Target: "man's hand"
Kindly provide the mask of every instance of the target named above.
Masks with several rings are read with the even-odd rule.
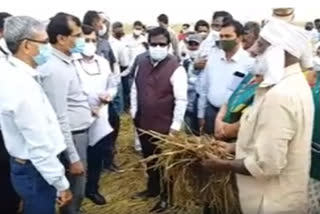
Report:
[[[77,176],[80,176],[85,174],[85,169],[81,161],[77,161],[77,162],[70,164],[69,169],[70,174]]]
[[[221,140],[223,140],[226,136],[224,128],[226,123],[225,123],[221,120],[216,120],[215,125],[215,132],[214,134],[216,139]]]
[[[71,192],[68,188],[68,190],[62,191],[59,193],[59,196],[57,200],[58,206],[61,207],[65,206],[71,203],[73,197]]]
[[[235,154],[236,149],[235,147],[235,143],[228,143],[220,141],[216,141],[213,143],[219,147],[219,149],[220,149],[230,154]]]
[[[112,100],[111,96],[107,94],[101,94],[99,97],[100,101],[104,104],[109,104]]]
[[[207,154],[208,158],[209,159],[203,160],[200,163],[202,168],[206,171],[207,171],[212,174],[215,173],[223,172],[228,171],[228,169],[225,161],[220,159],[214,155],[210,154]]]
[[[201,70],[204,69],[207,63],[207,59],[199,59],[195,61],[194,64],[194,68],[197,69]]]
[[[91,110],[93,118],[94,117],[99,118],[100,116],[100,108],[98,107],[93,107]]]

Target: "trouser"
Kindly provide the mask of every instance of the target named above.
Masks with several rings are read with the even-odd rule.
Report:
[[[70,183],[70,189],[73,195],[73,199],[70,205],[64,206],[66,207],[61,208],[61,214],[79,214],[80,212],[80,208],[83,200],[85,196],[86,178],[86,175],[76,176],[67,173],[67,177]],[[73,132],[73,140],[81,161],[84,165],[85,168],[87,168],[87,156],[88,140],[89,142],[88,136],[88,132],[86,129],[85,131],[77,132]]]
[[[161,191],[160,174],[160,170],[156,168],[150,168],[156,164],[157,160],[153,160],[148,162],[147,163],[147,172],[148,176],[147,185],[147,189],[149,193],[155,195],[159,195]],[[143,134],[139,131],[138,131],[140,142],[142,147],[142,151],[144,158],[147,158],[155,154],[157,154],[161,152],[154,143],[156,140],[149,135],[144,133]]]
[[[104,168],[108,169],[109,168],[110,168],[114,161],[115,152],[116,142],[118,137],[120,126],[120,119],[119,115],[116,111],[112,102],[109,106],[109,122],[112,128],[114,129],[110,136],[111,140],[111,144],[106,144],[106,146],[104,158]]]
[[[186,130],[188,134],[192,134],[198,136],[200,135],[200,130],[198,116],[197,117],[198,109],[198,99],[199,95],[197,95],[196,98],[193,103],[193,109],[188,109],[185,115]]]
[[[123,113],[124,109],[124,105],[123,90],[122,84],[119,84],[118,87],[118,91],[115,97],[112,102],[113,107],[115,111],[116,111],[118,115],[121,115]]]
[[[57,194],[56,189],[52,186],[50,186],[47,182],[40,174],[36,169],[33,164],[29,161],[23,164],[17,162],[13,157],[11,160],[11,173],[12,183],[16,191],[23,200],[23,206],[24,214],[55,214],[55,207]],[[0,193],[3,194],[3,192]]]
[[[206,109],[205,116],[205,123],[204,130],[203,130],[205,134],[209,135],[213,135],[214,134],[215,126],[215,121],[217,116],[219,112],[219,108],[212,106],[209,102],[208,105]]]
[[[126,111],[130,109],[130,97],[131,81],[131,77],[132,76],[129,75],[125,76],[121,78],[123,93],[124,106],[124,110]]]
[[[93,194],[98,193],[100,177],[103,165],[103,160],[105,153],[105,148],[111,144],[112,144],[111,138],[113,134],[109,134],[99,141],[96,145],[88,147],[87,155],[88,161],[87,179],[86,188],[86,194]]]
[[[0,213],[3,214],[16,214],[19,206],[19,202],[20,200],[12,185],[10,174],[10,158],[6,150],[2,136],[1,131],[0,132],[0,192],[1,190],[0,199]]]

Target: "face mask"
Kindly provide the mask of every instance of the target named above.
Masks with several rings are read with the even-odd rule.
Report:
[[[220,44],[221,48],[225,51],[230,51],[234,49],[237,45],[237,44],[236,40],[220,40]]]
[[[85,41],[84,38],[77,38],[75,42],[74,46],[71,50],[71,53],[82,53],[84,49],[85,45]]]
[[[122,32],[118,32],[120,33],[115,33],[115,37],[118,39],[122,38],[124,35],[124,33]]]
[[[107,29],[106,25],[103,25],[102,29],[98,31],[99,36],[104,36],[106,34],[107,30]]]
[[[34,57],[33,58],[34,62],[39,66],[45,64],[48,60],[51,55],[51,46],[48,44],[44,45],[41,45],[39,48],[39,54]]]
[[[150,47],[149,49],[150,55],[153,60],[157,62],[159,62],[163,60],[167,57],[168,53],[168,47],[162,47],[159,46],[155,47]]]
[[[197,35],[201,36],[202,40],[205,40],[207,38],[208,34],[209,33],[203,32],[201,32]]]
[[[137,29],[133,30],[133,34],[136,36],[140,36],[142,33],[142,31],[140,30],[135,30]]]
[[[188,53],[188,55],[192,60],[196,59],[199,55],[199,50],[193,50],[195,51],[188,50],[187,55]]]
[[[86,56],[91,57],[95,55],[97,48],[96,44],[91,42],[89,43],[85,43],[85,45],[84,49],[82,53]]]

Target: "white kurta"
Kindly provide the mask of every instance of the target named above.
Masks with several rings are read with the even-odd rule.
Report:
[[[110,66],[108,61],[103,58],[99,56],[95,55],[93,59],[89,61],[85,61],[81,56],[76,56],[74,62],[81,80],[83,89],[86,94],[88,94],[89,103],[92,108],[99,108],[99,115],[91,126],[89,130],[89,145],[93,146],[98,143],[101,139],[112,132],[113,130],[109,122],[108,104],[103,106],[98,96],[107,94],[113,99],[117,92],[118,78],[111,71]]]

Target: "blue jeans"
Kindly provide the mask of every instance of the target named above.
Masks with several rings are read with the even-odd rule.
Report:
[[[23,164],[16,162],[12,157],[11,161],[11,175],[12,183],[16,191],[23,201],[23,206],[24,214],[55,214],[55,208],[57,193],[55,188],[47,183],[44,179],[36,169],[31,162]]]

